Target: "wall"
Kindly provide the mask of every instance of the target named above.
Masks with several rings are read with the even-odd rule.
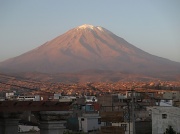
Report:
[[[135,128],[136,131],[136,134],[152,134],[152,122],[150,121],[139,121],[135,123],[136,130]]]
[[[163,134],[170,124],[176,132],[180,133],[180,108],[176,107],[152,107],[152,134]]]
[[[124,127],[125,133],[125,134],[129,134],[129,123],[127,122],[122,122],[118,123],[112,123],[112,126],[120,126]],[[130,124],[130,134],[133,134],[133,125],[131,121]]]

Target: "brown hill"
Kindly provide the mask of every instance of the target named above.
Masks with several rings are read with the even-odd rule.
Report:
[[[98,26],[94,26],[85,24],[70,30],[63,34],[50,41],[49,41],[37,48],[14,58],[5,61],[0,63],[0,70],[8,72],[30,72],[53,73],[74,73],[80,72],[86,70],[105,70],[123,72],[133,73],[150,74],[156,74],[154,75],[163,74],[180,74],[180,63],[175,62],[159,57],[150,54],[136,47],[104,28]]]

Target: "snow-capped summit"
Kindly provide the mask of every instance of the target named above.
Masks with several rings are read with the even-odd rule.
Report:
[[[86,24],[79,26],[75,29],[84,29],[95,30],[99,30],[103,32],[105,31],[105,28],[99,26],[95,26],[87,24]],[[107,29],[107,31],[108,31],[108,30]]]
[[[79,28],[77,29],[91,29],[95,28],[93,25],[85,24],[77,27]]]

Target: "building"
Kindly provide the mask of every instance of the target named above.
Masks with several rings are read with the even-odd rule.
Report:
[[[77,98],[73,96],[59,96],[59,101],[62,102],[72,102],[76,100]]]
[[[15,95],[14,92],[8,92],[10,93],[5,93],[5,98],[8,99],[9,99]]]
[[[94,96],[85,96],[85,101],[88,102],[97,102],[97,98]]]
[[[152,134],[164,134],[164,133],[168,127],[168,126],[172,126],[173,129],[178,133],[180,133],[180,108],[176,107],[161,107],[155,106],[150,108],[152,112]]]
[[[18,125],[18,132],[31,132],[29,131],[34,132],[36,132],[40,130],[38,127],[39,126],[35,126],[23,125]]]
[[[101,123],[100,117],[98,113],[85,113],[80,117],[78,117],[79,125],[79,130],[84,132],[95,131],[100,129]]]
[[[17,97],[16,92],[8,92],[4,94],[5,100],[15,100]]]
[[[34,95],[30,96],[19,96],[18,95],[17,100],[22,101],[40,101],[41,99],[39,95]]]
[[[180,91],[162,91],[157,93],[161,95],[163,99],[169,99],[180,100]]]
[[[125,134],[133,134],[133,126],[132,122],[128,123],[129,122],[122,122],[118,123],[112,123],[112,126],[116,126],[123,127],[124,131]]]
[[[173,99],[175,100],[179,100],[180,102],[180,91],[174,91],[173,94]]]
[[[123,111],[106,111],[104,112],[100,112],[101,120],[102,124],[100,133],[103,134],[110,134],[108,133],[115,134],[126,134],[127,131],[127,133],[130,132],[129,129],[130,131],[132,127],[132,124],[129,127],[130,121],[129,123],[126,122],[125,124],[124,120],[124,116]],[[131,128],[128,128],[130,127],[131,127]]]
[[[54,94],[54,100],[59,100],[61,97],[62,96],[61,93],[56,93],[58,94]]]
[[[156,106],[168,106],[172,107],[173,105],[173,100],[165,99],[167,100],[158,100],[160,101],[156,102]]]

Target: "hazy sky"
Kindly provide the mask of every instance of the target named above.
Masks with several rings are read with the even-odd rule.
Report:
[[[176,61],[180,62],[180,0],[0,0],[0,61],[17,56],[32,49],[33,49],[73,28],[83,24],[91,24],[95,26],[102,26],[139,48],[149,53]]]

